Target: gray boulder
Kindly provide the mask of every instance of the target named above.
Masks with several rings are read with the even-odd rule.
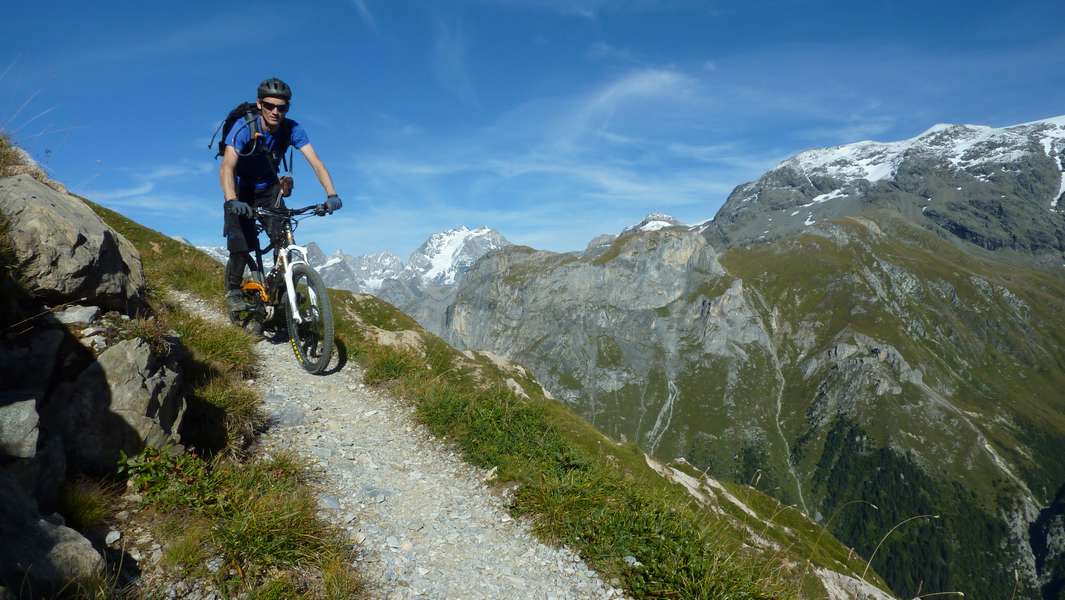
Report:
[[[95,306],[87,306],[73,305],[55,313],[55,316],[61,324],[88,324],[93,322],[100,314],[100,308]]]
[[[89,541],[74,530],[41,517],[33,501],[9,477],[0,475],[0,514],[0,580],[0,584],[12,590],[26,590],[29,597],[46,597],[57,593],[69,582],[75,579],[100,575],[103,564],[102,558]]]
[[[27,175],[0,178],[0,209],[11,222],[11,235],[19,264],[19,271],[30,287],[29,292],[45,304],[57,304],[85,298],[88,303],[128,313],[142,304],[144,292],[144,277],[139,255],[131,243],[104,223],[87,205],[72,196],[58,192]]]
[[[0,396],[0,455],[21,458],[30,458],[35,455],[39,430],[38,425],[39,420],[36,408],[37,399],[29,394],[17,392],[2,392]]]
[[[177,434],[186,406],[182,391],[182,380],[173,355],[155,356],[144,340],[138,338],[120,342],[101,353],[97,360],[78,376],[72,395],[63,407],[62,423],[69,461],[75,470],[100,474],[113,472],[120,450],[132,455],[147,446],[159,447],[180,441]]]

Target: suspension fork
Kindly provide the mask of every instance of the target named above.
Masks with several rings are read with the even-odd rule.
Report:
[[[285,252],[280,252],[278,257],[285,283],[285,295],[289,305],[290,313],[297,323],[302,323],[303,319],[298,307],[296,296],[296,291],[291,268]]]

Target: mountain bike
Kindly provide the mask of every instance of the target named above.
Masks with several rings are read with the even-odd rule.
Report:
[[[251,277],[245,279],[241,287],[254,315],[263,323],[276,329],[283,313],[291,346],[298,362],[308,372],[317,374],[325,369],[332,355],[334,344],[334,326],[330,300],[324,283],[315,269],[309,265],[306,247],[296,245],[293,234],[301,220],[300,216],[323,216],[327,214],[324,205],[312,205],[298,209],[289,209],[282,206],[278,208],[260,206],[255,208],[257,235],[266,232],[270,242],[266,248],[256,247]],[[264,276],[263,255],[272,251],[274,260],[271,269]],[[273,232],[268,231],[263,219],[275,219],[278,225]]]

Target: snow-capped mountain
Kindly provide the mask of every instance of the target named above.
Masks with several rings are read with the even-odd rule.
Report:
[[[461,226],[431,236],[410,255],[406,264],[398,257],[388,251],[362,256],[351,256],[338,252],[315,266],[329,287],[379,295],[398,302],[401,297],[421,297],[422,288],[428,286],[449,287],[455,284],[477,259],[492,250],[511,244],[497,232],[484,226],[474,229]]]
[[[989,250],[1008,248],[1028,253],[1065,252],[1065,240],[1059,240],[1054,228],[1065,221],[1060,204],[1065,193],[1065,115],[1003,128],[972,125],[935,125],[914,138],[893,142],[861,142],[803,152],[784,161],[757,180],[737,187],[708,227],[716,245],[728,245],[774,239],[834,219],[862,214],[870,210],[887,210],[913,221],[933,226]]]
[[[223,264],[223,265],[227,262],[229,254],[227,248],[224,246],[196,246],[197,249],[205,253],[213,259]]]
[[[385,280],[401,276],[405,267],[400,258],[388,252],[383,252],[362,256],[350,256],[339,251],[316,267],[323,279],[329,287],[364,293],[376,293]]]
[[[883,180],[894,180],[903,161],[909,157],[921,156],[939,160],[956,170],[965,171],[984,181],[990,180],[994,173],[994,166],[1016,161],[1021,156],[1038,151],[1055,160],[1065,151],[1065,116],[1055,118],[1002,128],[973,125],[937,124],[913,138],[896,142],[884,143],[865,141],[829,148],[806,151],[782,162],[777,168],[794,168],[811,177],[818,176],[833,178],[845,184],[861,179],[871,183]],[[830,200],[827,196],[842,196],[843,186],[814,199],[819,202]],[[1062,168],[1058,162],[1059,178],[1058,194],[1050,200],[1055,203],[1065,189],[1065,183],[1060,176]]]
[[[431,236],[411,254],[406,264],[397,256],[386,251],[362,256],[352,256],[339,251],[327,257],[314,241],[307,245],[309,263],[320,273],[327,286],[362,293],[378,294],[386,281],[393,281],[392,288],[410,288],[408,292],[417,296],[423,286],[449,287],[456,284],[475,261],[488,252],[511,244],[497,231],[482,226],[475,229],[461,226]],[[223,246],[202,246],[197,248],[224,265],[228,258],[228,250]],[[265,267],[272,265],[272,257],[264,256]]]
[[[482,226],[472,230],[464,226],[431,235],[417,250],[410,255],[406,268],[406,275],[419,278],[425,282],[440,285],[453,285],[460,276],[468,270],[475,261],[488,252],[510,245],[509,241],[492,229]]]
[[[637,231],[647,232],[648,231],[657,231],[669,227],[686,227],[686,225],[669,215],[664,213],[652,212],[637,224],[624,228],[622,234]]]

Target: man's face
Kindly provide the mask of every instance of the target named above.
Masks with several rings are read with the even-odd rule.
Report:
[[[285,116],[289,107],[288,103],[285,99],[273,97],[267,97],[259,99],[257,103],[264,120],[269,127],[273,127],[281,123]]]

